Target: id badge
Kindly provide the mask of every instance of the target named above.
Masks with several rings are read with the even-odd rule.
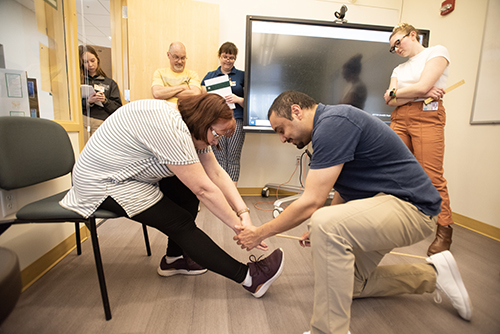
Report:
[[[439,102],[438,101],[434,101],[427,104],[423,103],[423,111],[437,111],[439,106]]]

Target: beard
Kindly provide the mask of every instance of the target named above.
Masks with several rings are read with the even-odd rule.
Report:
[[[174,65],[174,67],[175,71],[180,72],[182,72],[184,69],[184,65],[176,65],[178,64]]]

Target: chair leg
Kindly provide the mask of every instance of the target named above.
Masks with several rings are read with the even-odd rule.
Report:
[[[149,256],[151,256],[151,250],[149,240],[147,228],[148,227],[144,224],[142,224],[144,237],[146,246],[147,254]]]
[[[101,293],[102,299],[105,315],[106,320],[111,320],[111,312],[110,307],[106,285],[104,275],[101,256],[96,228],[95,218],[91,216],[88,226],[90,226],[90,230],[96,267],[98,276]]]
[[[77,255],[81,255],[82,251],[81,250],[81,244],[80,229],[80,225],[77,221],[75,224],[75,233],[76,239]]]

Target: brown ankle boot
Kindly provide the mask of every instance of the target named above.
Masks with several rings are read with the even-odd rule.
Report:
[[[449,250],[452,242],[452,236],[453,230],[451,225],[442,226],[442,225],[437,224],[436,237],[429,247],[427,253],[428,256],[447,250]]]

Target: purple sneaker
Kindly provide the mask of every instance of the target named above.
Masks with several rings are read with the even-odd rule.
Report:
[[[259,298],[263,296],[271,285],[280,275],[283,269],[284,259],[284,255],[282,250],[280,247],[267,257],[261,260],[260,257],[257,260],[254,255],[250,255],[250,262],[246,265],[248,265],[252,279],[252,284],[250,287],[242,286],[251,293],[254,297]]]
[[[160,276],[164,276],[166,277],[180,274],[183,275],[199,275],[207,272],[207,269],[199,265],[195,262],[185,253],[182,258],[177,260],[170,264],[167,264],[166,259],[166,255],[162,257],[162,259],[158,268],[157,271]]]

